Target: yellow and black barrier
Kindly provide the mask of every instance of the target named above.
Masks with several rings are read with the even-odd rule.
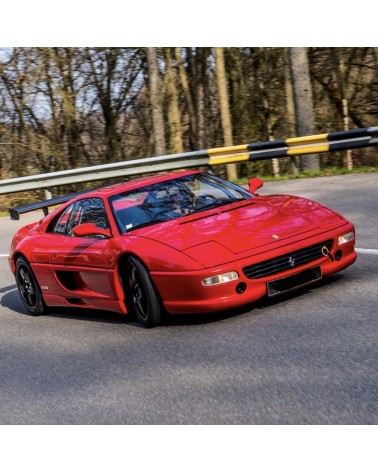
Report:
[[[284,139],[272,141],[227,147],[215,148],[207,150],[209,158],[208,165],[215,165],[275,158],[288,157],[296,155],[300,155],[329,152],[368,147],[378,145],[378,127],[371,127],[369,128],[362,128],[346,131],[334,132],[316,135]]]
[[[376,127],[356,129],[349,131],[334,132],[323,134],[241,145],[209,149],[170,155],[150,157],[121,162],[117,162],[88,167],[71,169],[43,174],[36,174],[10,179],[0,180],[0,194],[7,194],[74,184],[137,175],[154,172],[171,171],[178,169],[194,168],[247,161],[251,161],[327,152],[368,147],[378,145],[378,126]]]

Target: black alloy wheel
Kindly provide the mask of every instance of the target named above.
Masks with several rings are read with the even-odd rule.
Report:
[[[149,328],[156,326],[160,323],[162,310],[160,300],[147,271],[142,263],[137,258],[130,256],[127,262],[127,277],[126,298],[126,302],[131,312],[135,314],[141,324],[146,327]]]
[[[26,258],[22,256],[17,259],[16,266],[16,283],[22,301],[26,309],[33,315],[40,315],[46,312],[46,306],[43,300],[42,294],[37,281],[29,264]]]

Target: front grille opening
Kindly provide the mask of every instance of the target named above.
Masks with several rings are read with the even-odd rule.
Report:
[[[330,239],[329,240],[295,251],[255,264],[244,267],[243,272],[246,277],[252,279],[260,278],[280,273],[287,270],[304,265],[319,258],[324,257],[321,250],[323,246],[326,246],[330,252],[334,240]]]

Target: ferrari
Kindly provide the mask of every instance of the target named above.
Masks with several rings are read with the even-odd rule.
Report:
[[[34,315],[40,315],[56,307],[88,308],[135,315],[144,327],[158,326],[164,314],[183,314],[216,312],[241,307],[264,297],[273,297],[316,282],[351,265],[356,259],[354,226],[347,219],[328,208],[309,199],[288,195],[259,195],[257,191],[264,184],[260,178],[252,178],[247,189],[203,171],[182,171],[163,175],[137,179],[10,209],[11,219],[19,219],[22,213],[42,209],[45,215],[40,221],[23,227],[14,236],[11,244],[9,263],[15,278],[20,297],[27,311]]]

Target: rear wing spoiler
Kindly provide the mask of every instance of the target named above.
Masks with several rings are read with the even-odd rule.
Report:
[[[12,220],[19,220],[21,214],[30,212],[41,209],[43,210],[44,216],[48,215],[49,211],[48,212],[49,207],[50,207],[62,204],[74,198],[83,194],[109,186],[109,183],[108,185],[92,188],[62,196],[34,203],[18,206],[13,208],[9,208],[10,218]]]
[[[77,195],[75,194],[69,194],[69,195],[58,197],[43,201],[19,206],[15,207],[9,209],[10,217],[11,220],[19,220],[21,214],[37,210],[42,209],[45,216],[49,213],[48,208],[52,206],[61,204],[66,202]]]

